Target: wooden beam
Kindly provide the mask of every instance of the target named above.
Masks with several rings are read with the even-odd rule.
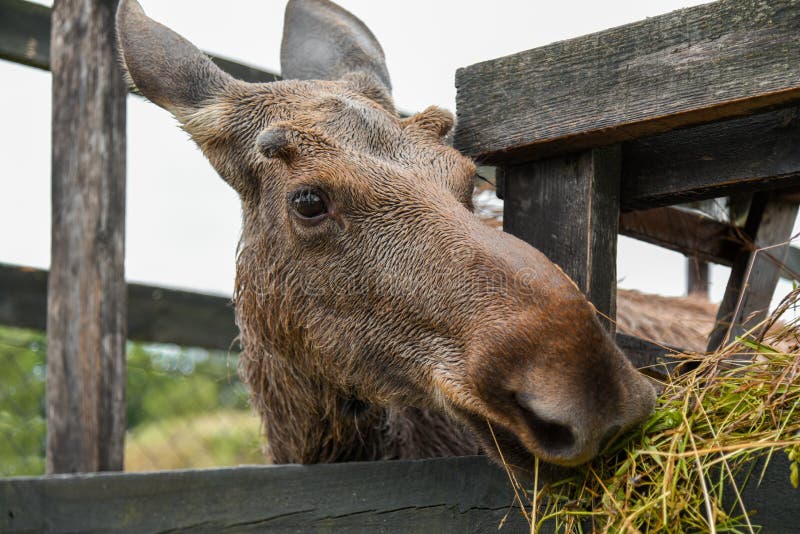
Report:
[[[8,60],[41,69],[48,70],[50,65],[50,8],[42,5],[22,0],[0,0],[0,59]]]
[[[220,350],[239,350],[235,342],[238,335],[230,297],[203,294],[138,284],[127,284],[128,301],[127,326],[128,338],[133,340],[160,343],[172,343],[185,346],[194,346]],[[44,331],[46,327],[48,271],[0,264],[0,324]]]
[[[251,466],[234,468],[127,474],[112,473],[0,479],[0,531],[9,534],[36,532],[54,533],[110,531],[122,533],[195,531],[212,532],[404,532],[479,533],[499,531],[504,534],[527,533],[531,530],[518,508],[506,474],[481,456],[416,460],[309,465]],[[742,471],[760,476],[738,476],[737,493],[740,491],[751,521],[765,532],[794,532],[800,509],[800,501],[788,480],[789,462],[786,454],[774,454],[765,470],[763,460],[755,461],[752,469]],[[738,510],[733,490],[726,492],[721,508]],[[558,532],[552,522],[545,522],[540,533]],[[587,520],[581,530],[591,531],[593,525]]]
[[[4,533],[29,532],[156,532],[200,530],[210,532],[278,531],[283,532],[493,532],[505,520],[503,533],[529,532],[530,528],[520,512],[506,474],[483,457],[311,465],[256,466],[222,469],[134,474],[102,474],[49,478],[0,479],[0,500],[3,504],[0,529]]]
[[[747,193],[764,190],[780,190],[783,197],[793,196],[800,200],[800,108],[793,106],[758,114],[691,127],[634,140],[623,144],[621,202],[622,211],[642,210],[692,201],[714,198],[742,192]],[[498,194],[502,194],[502,176],[497,177]]]
[[[800,282],[800,249],[794,246],[790,246],[787,253],[784,267],[781,273],[781,276],[786,279]]]
[[[125,428],[125,386],[126,302],[124,270],[126,87],[118,62],[114,25],[116,2],[101,0],[74,1],[56,0],[53,10],[52,39],[52,200],[51,267],[48,292],[47,425],[47,473],[64,473],[122,469]]]
[[[696,258],[686,258],[687,272],[687,295],[694,295],[709,299],[710,266],[708,262],[700,260]]]
[[[728,224],[714,220],[698,213],[676,208],[656,208],[648,210],[627,212],[620,215],[619,226],[619,235],[624,235],[675,251],[699,260],[727,266],[731,266],[742,248],[747,248],[752,246],[744,232]],[[800,281],[800,247],[790,246],[784,263],[781,267],[780,276],[788,280]],[[776,196],[784,201],[798,203],[795,198],[777,194]]]
[[[586,294],[601,314],[614,319],[616,307],[616,250],[619,214],[620,154],[619,146],[587,151],[578,155],[557,158],[504,168],[502,174],[504,181],[504,229],[533,245],[564,270]],[[605,319],[601,320],[613,331],[613,324]]]
[[[800,107],[792,107],[746,117],[728,120],[684,129],[636,140],[623,145],[623,175],[621,200],[622,210],[643,209],[723,196],[743,191],[748,192],[763,190],[797,188],[800,182]]]
[[[740,234],[730,225],[716,221],[698,213],[675,208],[656,208],[651,210],[627,212],[620,215],[619,226],[620,234],[676,251],[688,256],[724,265],[731,265],[743,242]]]
[[[725,294],[719,308],[715,326],[709,338],[708,350],[712,351],[728,343],[756,326],[766,318],[770,303],[789,247],[788,243],[798,212],[798,204],[788,202],[767,193],[760,193],[754,197],[744,229],[745,234],[751,237],[752,246],[741,250],[734,261]]]
[[[129,284],[128,322],[130,339],[162,343],[173,343],[185,346],[195,346],[226,351],[239,351],[238,338],[239,332],[235,322],[233,306],[230,298],[134,284]]]
[[[720,0],[590,35],[564,41],[458,69],[456,75],[458,122],[454,146],[486,163],[510,164],[615,143],[683,127],[752,113],[773,106],[800,100],[800,0]]]
[[[0,0],[0,58],[45,70],[50,70],[50,53],[51,11],[48,7],[23,0]],[[234,77],[246,81],[256,83],[276,81],[280,79],[280,75],[225,58],[208,54],[215,63]]]

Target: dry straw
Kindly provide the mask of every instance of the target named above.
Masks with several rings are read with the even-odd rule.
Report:
[[[796,318],[781,325],[779,319],[800,301],[800,290],[794,290],[767,322],[718,352],[699,359],[687,355],[681,370],[666,384],[653,414],[641,428],[620,440],[596,460],[565,479],[541,484],[538,479],[538,463],[534,468],[537,481],[533,488],[509,474],[520,502],[526,500],[524,514],[531,525],[531,532],[538,532],[543,526],[563,532],[757,532],[758,517],[741,497],[741,481],[749,477],[749,483],[757,483],[763,471],[753,471],[754,460],[765,459],[764,467],[776,454],[789,455],[791,469],[786,474],[786,483],[797,487],[800,456],[800,324]],[[766,336],[754,337],[753,332],[769,332]]]

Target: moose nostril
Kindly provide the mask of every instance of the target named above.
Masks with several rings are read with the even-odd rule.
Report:
[[[603,437],[600,441],[598,451],[603,452],[610,443],[618,434],[621,428],[621,425],[614,425],[607,430]]]
[[[573,431],[567,426],[539,415],[532,406],[532,404],[525,394],[516,394],[515,397],[518,405],[522,408],[522,412],[528,426],[533,432],[535,437],[542,447],[548,450],[553,451],[568,449],[573,447],[576,440]]]

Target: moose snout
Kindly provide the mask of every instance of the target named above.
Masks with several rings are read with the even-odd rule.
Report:
[[[553,454],[558,454],[571,451],[576,443],[576,433],[573,425],[568,421],[561,420],[547,411],[542,412],[535,401],[535,396],[528,393],[521,392],[515,394],[515,399],[521,410],[521,415],[526,425],[542,448]]]
[[[536,445],[538,456],[545,461],[565,466],[579,465],[590,460],[599,454],[621,432],[622,424],[613,420],[600,422],[592,427],[573,420],[573,414],[566,410],[561,414],[557,408],[547,407],[543,408],[531,394],[517,393],[515,397],[528,434],[532,437]]]
[[[518,417],[525,429],[523,433],[532,441],[537,455],[543,460],[565,466],[573,466],[585,463],[604,451],[608,445],[623,433],[641,423],[652,411],[655,401],[655,392],[643,377],[633,377],[637,384],[629,391],[631,395],[621,409],[608,410],[601,406],[594,406],[595,411],[582,409],[575,403],[575,399],[564,399],[560,402],[554,402],[553,398],[545,399],[529,392],[515,392],[514,397],[518,411]]]

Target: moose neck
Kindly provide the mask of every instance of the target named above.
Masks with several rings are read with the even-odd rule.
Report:
[[[242,376],[251,388],[254,406],[261,416],[271,458],[274,463],[316,463],[377,460],[478,454],[479,450],[469,433],[450,417],[442,413],[414,408],[394,408],[369,404],[347,395],[323,378],[309,376],[284,358],[272,355],[250,344],[247,339],[243,339]]]

